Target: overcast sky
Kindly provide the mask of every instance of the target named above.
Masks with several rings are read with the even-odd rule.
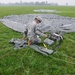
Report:
[[[33,2],[40,1],[38,2],[45,1],[57,3],[61,5],[65,5],[67,3],[70,5],[75,5],[75,0],[0,0],[1,3],[13,3],[22,1],[23,2]]]

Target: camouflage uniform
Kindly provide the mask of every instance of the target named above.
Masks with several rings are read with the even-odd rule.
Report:
[[[39,30],[38,28],[37,30],[37,22],[36,24],[35,20],[32,22],[27,24],[26,29],[25,27],[24,37],[28,36],[28,39],[32,41],[34,44],[35,42],[40,43],[41,41],[41,39],[36,35],[39,35],[45,37],[46,37],[46,35],[40,31]]]

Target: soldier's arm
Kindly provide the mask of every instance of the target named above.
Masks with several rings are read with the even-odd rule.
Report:
[[[43,37],[47,37],[47,35],[42,32],[38,29],[36,30],[36,34],[37,34]]]

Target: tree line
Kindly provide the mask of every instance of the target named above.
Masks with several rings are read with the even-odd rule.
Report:
[[[13,3],[3,4],[5,3],[0,3],[1,6],[6,6],[4,5],[8,6],[12,6],[10,5],[15,6],[22,6],[29,5],[27,6],[34,5],[49,5],[54,6],[58,6],[58,4],[56,3],[52,3],[54,2],[48,3],[47,1],[45,2],[46,1],[40,2],[24,2],[20,1],[20,2]]]

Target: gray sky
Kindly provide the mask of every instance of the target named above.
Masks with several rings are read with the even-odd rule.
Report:
[[[38,2],[45,1],[57,3],[60,5],[65,5],[67,3],[70,5],[75,5],[75,0],[0,0],[1,3],[13,3],[22,1],[23,2],[33,2],[40,1]]]

